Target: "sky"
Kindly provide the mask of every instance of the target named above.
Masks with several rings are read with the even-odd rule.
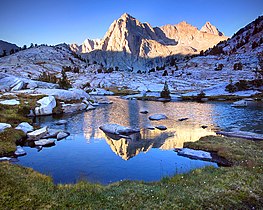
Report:
[[[208,20],[227,36],[231,36],[241,28],[258,17],[263,14],[263,0],[0,0],[0,40],[4,40],[22,46],[25,44],[29,46],[32,43],[53,45],[61,43],[75,43],[80,44],[87,38],[102,38],[112,22],[126,12],[140,21],[150,23],[153,27],[168,24],[176,24],[182,21],[186,21],[192,25],[200,29]]]

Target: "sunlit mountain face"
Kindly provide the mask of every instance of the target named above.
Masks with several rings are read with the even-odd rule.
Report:
[[[137,155],[141,152],[146,152],[153,148],[158,148],[162,150],[170,150],[176,148],[182,148],[184,143],[188,141],[198,141],[201,137],[209,135],[215,135],[215,127],[212,118],[213,104],[203,104],[190,102],[188,103],[166,103],[130,100],[122,100],[115,98],[111,98],[114,103],[106,107],[99,108],[91,114],[89,113],[85,114],[83,125],[84,134],[88,142],[92,139],[97,139],[106,140],[113,152],[121,157],[125,160],[127,160]],[[140,133],[130,135],[129,138],[120,138],[106,134],[98,128],[100,125],[109,123],[114,123],[135,128],[140,128]],[[167,115],[168,119],[157,121],[149,121],[149,115],[160,113]],[[168,130],[162,131],[157,129],[151,130],[146,127],[158,125],[165,125]],[[140,110],[148,110],[149,114],[144,114],[140,113]],[[190,118],[186,120],[180,121],[183,118]],[[205,129],[201,126],[208,126]]]

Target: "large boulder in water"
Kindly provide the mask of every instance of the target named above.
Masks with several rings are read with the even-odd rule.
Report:
[[[116,124],[106,124],[104,125],[99,127],[103,132],[112,134],[117,135],[129,135],[131,134],[140,132],[140,130],[139,129],[135,129],[123,126]]]

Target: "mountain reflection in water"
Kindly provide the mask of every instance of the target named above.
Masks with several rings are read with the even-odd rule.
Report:
[[[159,148],[163,150],[170,150],[176,148],[182,148],[185,141],[198,141],[201,137],[209,135],[215,135],[212,118],[213,104],[201,104],[193,102],[185,103],[168,103],[131,100],[124,100],[113,97],[109,97],[113,102],[113,104],[101,107],[99,107],[94,111],[85,113],[83,125],[84,135],[88,142],[91,139],[105,139],[114,153],[127,160],[137,155],[141,152],[146,152],[153,148]],[[136,134],[130,135],[128,139],[120,138],[121,139],[112,138],[99,129],[99,126],[109,123],[114,123],[135,128],[140,128],[140,133]],[[167,115],[169,119],[158,121],[151,121],[147,118],[152,114],[156,114],[161,113]],[[148,126],[156,126],[159,125],[165,125],[168,129],[164,131],[147,129]],[[139,110],[148,110],[149,114],[141,114]],[[180,118],[190,118],[185,121],[179,121]],[[201,128],[202,124],[209,127],[205,129]]]

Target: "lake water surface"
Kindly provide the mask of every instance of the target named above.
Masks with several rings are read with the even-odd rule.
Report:
[[[192,160],[188,158],[179,156],[174,152],[174,148],[182,148],[185,141],[195,141],[203,136],[210,135],[215,135],[215,131],[219,129],[228,130],[235,129],[239,129],[252,132],[263,133],[263,116],[262,107],[244,108],[232,108],[229,103],[222,102],[212,103],[178,102],[168,102],[168,103],[145,101],[131,100],[125,100],[115,97],[109,97],[114,103],[109,105],[103,105],[94,110],[83,113],[63,116],[69,123],[66,125],[55,125],[55,122],[61,118],[45,117],[38,118],[37,121],[41,127],[47,125],[51,128],[66,129],[71,135],[63,140],[57,141],[55,146],[51,147],[45,147],[39,151],[36,148],[24,147],[27,155],[19,158],[18,164],[32,168],[42,173],[52,176],[55,183],[74,183],[82,179],[92,182],[106,184],[122,180],[133,180],[156,181],[166,176],[171,176],[178,173],[186,173],[193,169],[211,165],[217,167],[215,163],[196,160]],[[141,132],[131,136],[131,139],[123,139],[115,140],[105,135],[98,127],[107,123],[114,123],[135,128],[140,128]],[[151,121],[147,118],[152,114],[156,114],[161,113],[168,115],[168,119],[159,121]],[[149,126],[164,125],[169,129],[164,131],[154,130],[149,130],[145,127]],[[145,109],[150,112],[147,114],[141,114],[140,109]],[[182,118],[190,118],[182,122],[178,120]],[[209,126],[203,130],[203,125]]]

